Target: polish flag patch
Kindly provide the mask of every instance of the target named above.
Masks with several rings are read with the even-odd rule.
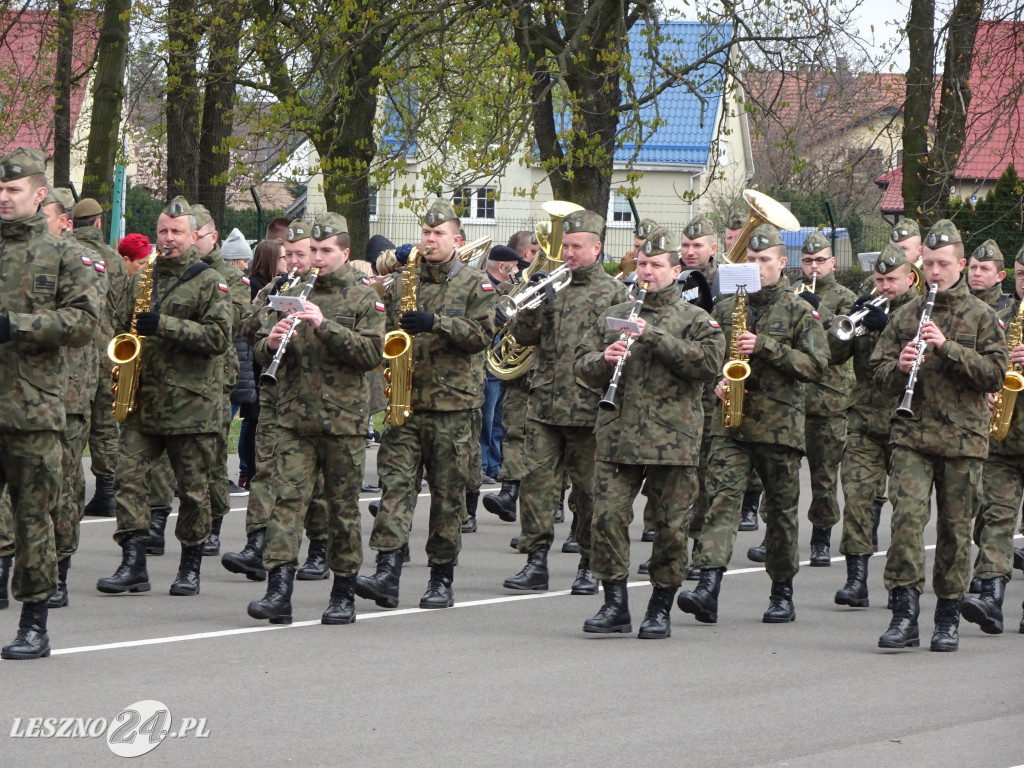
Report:
[[[375,303],[375,309],[379,311],[385,311],[385,307],[383,303],[378,301],[376,302]]]
[[[81,260],[84,265],[89,266],[93,265],[93,261],[87,257],[82,255]]]
[[[485,291],[489,292],[494,290],[494,288],[492,284],[488,283],[483,283],[481,288]]]
[[[363,277],[361,281],[363,285],[369,286],[371,284],[370,283],[369,279]]]
[[[818,312],[817,311],[812,309],[812,314],[815,319],[819,319],[820,321],[820,316]]]
[[[249,278],[242,276],[242,281],[245,285],[250,286],[251,284]]]
[[[224,292],[228,292],[228,286],[224,283],[218,283],[218,289]]]
[[[997,321],[1002,329],[1005,329],[1006,327],[1003,321],[1003,320],[997,318]]]
[[[720,328],[720,324],[715,320],[713,319],[709,319],[709,325],[714,328]]]
[[[97,262],[93,264],[94,268],[97,272],[104,273],[105,271],[105,264],[101,262]]]

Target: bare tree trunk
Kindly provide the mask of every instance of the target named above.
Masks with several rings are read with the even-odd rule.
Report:
[[[56,187],[68,187],[70,172],[71,130],[71,120],[72,56],[74,41],[74,22],[75,0],[58,0],[57,10],[58,20],[58,30],[57,57],[55,79],[53,180]]]
[[[201,33],[197,18],[197,3],[193,0],[168,0],[168,45],[167,86],[165,92],[165,105],[167,120],[167,198],[182,195],[191,202],[196,200],[198,184],[197,164],[200,130],[199,114],[200,98],[196,71]]]

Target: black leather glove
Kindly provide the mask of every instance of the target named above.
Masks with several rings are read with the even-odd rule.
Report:
[[[435,317],[433,313],[422,311],[408,311],[401,316],[399,320],[399,324],[402,329],[408,333],[414,335],[420,333],[431,332],[435,321]]]
[[[11,337],[11,324],[8,315],[4,315],[0,317],[0,343],[6,343],[10,341]]]
[[[853,310],[856,310],[861,308],[876,297],[871,294],[864,294],[855,300],[852,306]]]
[[[160,313],[156,312],[140,312],[136,318],[136,332],[142,336],[147,336],[155,334],[158,329],[160,317]]]
[[[549,273],[543,270],[539,270],[531,275],[529,282],[531,284],[536,284],[549,277]]]
[[[864,328],[873,332],[880,332],[886,327],[888,320],[888,315],[884,310],[877,306],[873,305],[866,306],[867,312],[862,321]]]
[[[818,309],[820,302],[820,298],[815,294],[809,291],[804,291],[799,294],[799,296],[809,303],[814,309]]]

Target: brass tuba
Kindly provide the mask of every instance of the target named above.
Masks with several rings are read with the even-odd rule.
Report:
[[[746,245],[753,230],[758,226],[765,223],[771,224],[782,230],[797,231],[801,228],[799,222],[793,214],[780,203],[769,196],[755,190],[748,189],[743,191],[743,196],[750,209],[748,219],[725,257],[727,262],[736,263],[742,263],[746,261]]]
[[[752,371],[746,356],[738,352],[738,336],[746,331],[747,308],[746,291],[741,285],[736,292],[736,303],[732,317],[732,331],[730,343],[729,356],[723,368],[723,374],[728,383],[725,388],[722,405],[723,425],[728,428],[738,428],[742,423],[745,381]]]
[[[388,362],[388,367],[384,374],[386,383],[384,393],[390,402],[386,410],[386,422],[398,426],[402,426],[413,412],[411,403],[412,395],[412,337],[403,330],[394,330],[385,335],[383,356]],[[409,256],[405,268],[396,279],[400,280],[399,315],[417,309],[418,268],[423,251],[419,246],[414,246]]]
[[[549,221],[537,223],[534,234],[543,251],[523,272],[521,281],[507,296],[521,310],[524,302],[515,302],[514,297],[520,292],[528,290],[530,278],[540,270],[551,273],[549,281],[562,266],[561,254],[562,222],[567,215],[576,211],[583,210],[582,206],[566,201],[550,201],[543,204],[542,208],[549,216]],[[511,317],[499,332],[501,341],[487,350],[486,363],[488,370],[499,380],[512,380],[518,378],[526,372],[531,364],[533,348],[519,344],[509,330]],[[568,284],[569,280],[560,277],[553,286],[556,291]],[[561,270],[560,275],[568,270]]]
[[[455,257],[463,263],[478,269],[484,269],[486,266],[486,260],[492,244],[492,237],[483,237],[462,246],[456,250]]]
[[[1005,373],[1004,387],[996,396],[989,433],[990,437],[997,440],[1003,440],[1007,436],[1012,418],[1015,402],[1017,395],[1024,387],[1024,377],[1021,372],[1023,366],[1011,362],[1009,370]],[[1015,347],[1021,345],[1024,334],[1024,301],[1022,301],[1014,318],[1007,329],[1006,337],[1008,350],[1012,351]]]

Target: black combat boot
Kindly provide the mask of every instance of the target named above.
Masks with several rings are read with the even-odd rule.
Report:
[[[638,571],[637,571],[639,575],[649,575],[650,559],[641,562],[638,566]]]
[[[0,652],[0,658],[7,660],[30,660],[49,656],[51,651],[47,633],[47,623],[48,609],[46,599],[33,603],[23,603],[18,632],[14,640],[10,645],[4,646]]]
[[[566,489],[562,488],[560,499],[555,511],[554,520],[555,524],[562,524],[565,520],[565,505]],[[575,528],[573,528],[574,532]]]
[[[246,545],[240,553],[225,553],[222,557],[222,564],[225,569],[233,573],[245,575],[247,579],[255,581],[263,581],[268,577],[262,561],[263,552],[265,544],[265,527],[248,534]]]
[[[326,580],[330,574],[326,558],[327,539],[310,540],[306,561],[297,569],[296,580]]]
[[[578,554],[580,550],[573,531],[570,531],[569,535],[563,543],[561,549],[562,553]]]
[[[662,639],[670,637],[671,633],[670,615],[673,599],[677,591],[677,587],[654,587],[644,619],[640,626],[638,635],[639,639]]]
[[[379,607],[392,608],[397,607],[399,600],[399,584],[403,562],[401,549],[387,551],[379,551],[376,558],[377,570],[372,576],[364,577],[360,575],[356,575],[355,592],[360,598],[373,600]]]
[[[454,571],[454,564],[430,564],[430,576],[426,592],[421,598],[419,605],[420,609],[440,609],[452,607],[454,603],[454,591],[452,586]]]
[[[518,551],[518,546],[520,537],[512,537],[510,540],[509,546],[514,550]]]
[[[476,514],[481,491],[472,491],[474,492],[467,491],[465,495],[467,516],[465,521],[461,524],[461,533],[473,533],[477,532],[477,521]]]
[[[517,518],[517,502],[519,494],[520,481],[514,480],[512,481],[503,481],[499,492],[485,495],[483,499],[483,506],[489,512],[499,517],[500,520],[507,522],[515,522]]]
[[[70,556],[58,561],[58,583],[57,590],[49,599],[47,608],[59,608],[68,606],[69,602],[67,584],[67,580],[70,563]]]
[[[919,594],[915,589],[904,587],[897,587],[890,592],[889,603],[893,615],[888,629],[879,639],[878,644],[879,648],[895,648],[916,647],[920,645],[918,619],[920,611],[919,602]]]
[[[598,584],[591,571],[589,559],[581,557],[578,566],[577,576],[571,587],[571,595],[595,595],[598,591]]]
[[[957,651],[959,642],[958,631],[960,615],[958,600],[947,598],[938,598],[934,615],[935,629],[931,639],[930,650],[936,652],[950,652]]]
[[[402,560],[403,565],[409,563],[411,559],[411,554],[409,544],[407,541],[399,550],[401,554]]]
[[[831,564],[830,549],[830,543],[831,529],[817,526],[812,527],[810,565],[813,567],[829,567]]]
[[[380,505],[380,500],[375,500],[368,503],[368,510],[371,515],[374,519],[379,511]]]
[[[869,555],[846,555],[847,581],[835,594],[834,601],[836,605],[846,605],[852,607],[869,607],[867,580]]]
[[[881,514],[884,504],[884,499],[875,499],[872,506],[872,544],[877,550],[878,544],[878,531],[880,523]]]
[[[355,577],[350,576],[342,577],[335,574],[328,606],[322,615],[321,624],[336,625],[349,624],[355,621],[354,593]]]
[[[247,611],[249,616],[256,619],[268,619],[271,624],[292,624],[292,611],[291,600],[295,571],[293,567],[286,565],[281,565],[273,568],[269,573],[268,588],[266,593],[262,599],[250,602]]]
[[[589,633],[611,634],[616,633],[632,633],[631,620],[628,608],[627,584],[625,579],[616,582],[604,581],[604,603],[596,615],[584,622],[583,631]]]
[[[687,581],[698,581],[700,578],[700,570],[695,564],[697,556],[700,551],[700,545],[699,540],[694,539],[692,543],[691,552],[686,578]]]
[[[762,618],[763,623],[787,623],[795,621],[795,608],[793,602],[793,582],[791,578],[783,581],[773,581],[770,595],[769,606]]]
[[[960,601],[960,614],[968,621],[979,625],[983,632],[990,634],[1001,634],[1003,630],[1003,618],[1002,607],[1005,585],[1005,580],[1001,577],[982,580],[980,596],[967,595]]]
[[[738,531],[756,531],[759,527],[758,514],[761,495],[760,491],[747,491],[744,495],[739,519]]]
[[[505,588],[516,590],[547,591],[549,586],[549,575],[547,563],[548,547],[542,547],[528,555],[527,562],[518,574],[505,580],[503,584]]]
[[[8,584],[13,557],[12,555],[0,557],[0,609],[5,609],[9,607]]]
[[[1015,569],[1024,571],[1024,549],[1020,548],[1014,548],[1013,561],[1013,568]]]
[[[759,545],[748,548],[747,555],[748,559],[757,563],[764,563],[766,559],[766,534],[765,537]]]
[[[714,569],[701,569],[698,586],[692,591],[682,591],[677,598],[677,606],[685,613],[693,614],[699,622],[712,624],[717,622],[718,597],[720,592],[722,578],[725,568],[718,568]]]
[[[652,529],[643,529],[641,537],[641,543],[649,543],[653,542],[656,534],[656,531]]]
[[[182,547],[177,575],[169,590],[169,594],[173,596],[191,596],[198,595],[200,590],[200,571],[203,554],[203,544]]]
[[[115,515],[116,509],[116,504],[114,496],[114,485],[112,477],[96,477],[96,484],[93,498],[85,505],[84,516],[101,517],[111,517]]]
[[[974,576],[970,581],[968,587],[968,593],[972,595],[980,595],[982,590],[982,580],[978,577]]]
[[[143,592],[151,590],[146,569],[146,539],[139,536],[132,536],[124,539],[121,544],[123,556],[121,564],[112,576],[100,578],[97,583],[98,591],[109,594],[114,594],[126,592]]]
[[[220,554],[220,534],[223,520],[223,516],[211,519],[211,533],[208,539],[202,546],[202,556],[215,556]]]
[[[165,553],[165,530],[168,518],[171,511],[169,507],[151,508],[151,517],[148,537],[146,540],[146,552],[148,555],[161,556]]]

